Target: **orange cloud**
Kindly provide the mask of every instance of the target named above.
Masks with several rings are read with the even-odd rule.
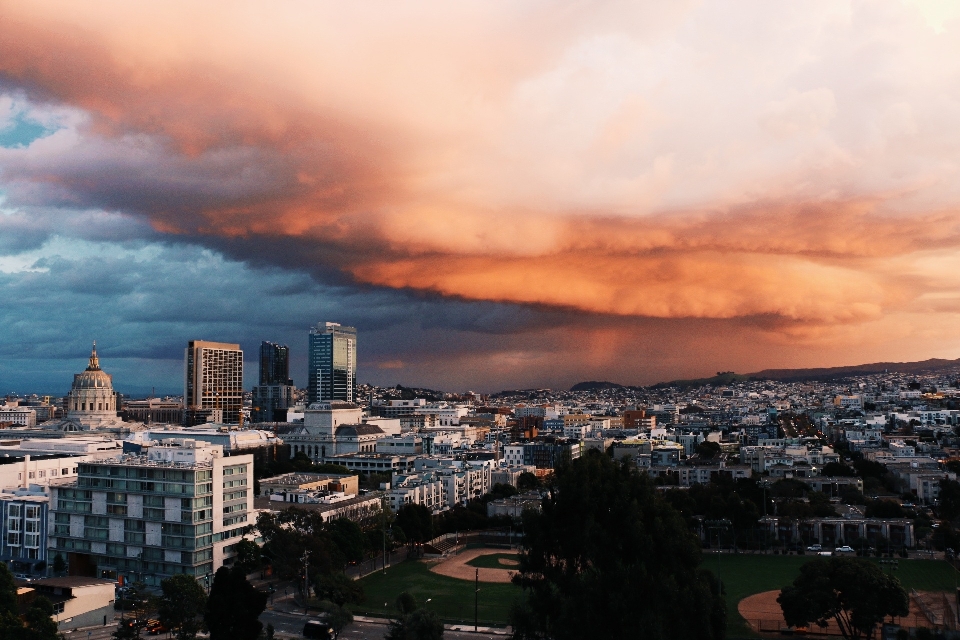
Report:
[[[0,165],[14,195],[43,184],[65,201],[144,215],[157,230],[203,240],[250,240],[248,260],[342,273],[360,284],[633,318],[689,318],[759,322],[782,340],[827,342],[833,329],[864,344],[877,342],[865,328],[884,324],[891,335],[909,335],[918,309],[952,319],[959,305],[946,293],[960,284],[949,258],[960,249],[960,194],[955,158],[960,149],[960,112],[941,89],[960,71],[960,40],[947,24],[936,38],[917,10],[897,2],[793,10],[764,3],[741,8],[757,22],[747,26],[712,3],[566,5],[424,3],[373,11],[333,4],[291,4],[266,10],[223,3],[169,3],[149,7],[116,2],[73,4],[41,1],[0,5],[0,78],[33,99],[74,108],[87,118],[73,128],[22,150],[3,150]],[[860,56],[879,40],[892,51],[887,60]],[[618,339],[594,339],[612,350]]]

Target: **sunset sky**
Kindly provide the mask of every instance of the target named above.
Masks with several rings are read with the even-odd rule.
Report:
[[[633,384],[733,371],[960,356],[960,4],[947,1],[525,2],[10,2],[0,2],[0,391],[65,393],[96,338],[104,367],[124,392],[181,390],[183,348],[190,338],[239,342],[247,352],[248,384],[254,383],[256,347],[264,338],[292,346],[295,383],[305,385],[307,328],[321,319],[359,328],[359,381],[484,391],[521,387],[565,387],[580,380],[603,379]]]

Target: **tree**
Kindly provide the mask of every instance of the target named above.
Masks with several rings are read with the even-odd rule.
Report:
[[[419,607],[415,599],[408,592],[403,592],[398,597],[397,602],[398,616],[390,622],[385,640],[442,640],[444,629],[442,623],[434,612]]]
[[[424,542],[433,538],[432,512],[427,507],[417,504],[406,504],[397,509],[395,525],[403,530],[408,541],[419,542]]]
[[[353,580],[343,573],[335,573],[333,574],[324,574],[318,577],[314,584],[314,590],[318,599],[327,600],[341,607],[349,603],[360,603],[365,599],[363,588],[358,582]]]
[[[344,607],[333,602],[327,600],[320,603],[320,608],[325,612],[325,620],[330,626],[334,633],[334,639],[336,640],[342,632],[344,628],[353,622],[353,615]]]
[[[940,482],[940,487],[938,507],[938,514],[941,518],[949,520],[956,520],[960,515],[960,483],[943,478]]]
[[[21,631],[20,640],[58,640],[60,637],[57,624],[52,618],[54,611],[53,605],[46,597],[38,596],[30,605],[24,617],[26,625]],[[10,640],[18,640],[16,635]]]
[[[885,574],[877,565],[861,558],[816,558],[802,566],[800,576],[789,586],[783,589],[778,598],[786,622],[793,627],[807,626],[812,622],[824,627],[830,619],[835,620],[843,636],[848,639],[871,637],[875,628],[887,616],[904,616],[908,614],[908,596],[896,577]]]
[[[56,623],[52,620],[53,606],[47,598],[40,596],[33,600],[22,619],[19,614],[17,600],[15,583],[5,564],[0,561],[0,637],[4,640],[57,640],[59,636]]]
[[[58,552],[54,557],[52,567],[53,570],[56,575],[61,575],[67,571],[67,565],[62,555]]]
[[[517,485],[518,491],[522,493],[535,490],[542,488],[542,482],[536,475],[530,472],[523,472],[518,475]]]
[[[211,640],[256,640],[263,627],[258,618],[265,608],[267,598],[266,594],[255,589],[246,578],[243,572],[222,566],[216,573],[207,603],[204,618]]]
[[[178,640],[194,640],[201,628],[207,599],[203,589],[194,577],[184,574],[178,574],[161,581],[162,594],[159,599],[158,614],[159,621],[168,628],[174,630],[175,636]]]
[[[253,540],[243,539],[236,544],[236,556],[233,565],[234,569],[246,575],[260,568],[262,564],[262,556],[260,548]]]
[[[719,443],[711,441],[703,441],[698,444],[695,451],[701,459],[708,460],[712,459],[719,455],[722,449]]]
[[[635,637],[640,629],[646,638],[680,638],[712,640],[724,636],[726,606],[711,573],[700,568],[700,545],[677,511],[657,492],[646,474],[640,474],[626,461],[616,462],[601,453],[592,451],[582,458],[557,467],[554,487],[543,501],[542,513],[528,512],[524,515],[524,539],[518,574],[513,580],[527,591],[526,601],[514,609],[511,616],[515,639],[550,638],[556,640],[590,637],[605,638]]]

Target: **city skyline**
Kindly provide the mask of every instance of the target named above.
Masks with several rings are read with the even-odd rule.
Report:
[[[265,339],[290,346],[290,373],[299,387],[307,385],[307,328],[321,318],[356,327],[364,336],[356,368],[359,382],[482,391],[524,387],[566,388],[583,379],[638,384],[738,371],[959,357],[960,155],[960,13],[945,2],[888,0],[869,3],[677,3],[461,6],[421,3],[372,15],[352,6],[308,5],[244,10],[212,2],[185,15],[181,4],[143,7],[105,1],[82,7],[43,1],[0,7],[0,348],[1,391],[64,393],[95,338],[120,390],[177,389],[184,342],[198,337],[239,344],[248,356],[244,387],[256,384],[256,348]]]

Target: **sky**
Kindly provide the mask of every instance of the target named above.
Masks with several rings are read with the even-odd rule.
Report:
[[[246,382],[254,385],[257,345],[264,339],[291,345],[294,382],[305,384],[307,330],[320,320],[357,326],[360,382],[477,391],[570,385],[591,378],[636,384],[734,371],[960,357],[960,4],[934,1],[583,1],[347,3],[337,2],[0,2],[0,393],[65,393],[96,339],[103,366],[126,393],[182,391],[183,349],[191,338],[240,343],[246,352]]]

